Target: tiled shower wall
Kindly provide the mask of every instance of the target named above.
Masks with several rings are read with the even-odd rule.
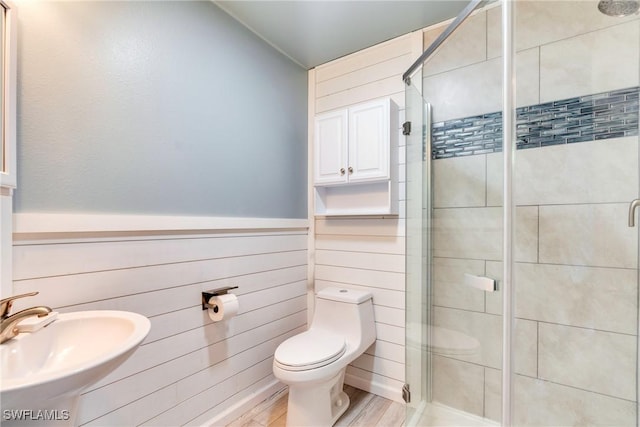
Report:
[[[516,276],[515,403],[515,425],[635,425],[636,413],[637,302],[638,231],[627,227],[628,202],[638,197],[638,136],[632,132],[573,144],[565,137],[561,144],[516,151],[514,174],[516,208]],[[463,273],[502,278],[502,154],[489,153],[439,159],[433,161],[433,324],[474,337],[480,345],[470,354],[433,355],[433,398],[452,407],[496,420],[500,419],[501,315],[501,292],[487,293],[463,286]],[[639,86],[640,17],[612,18],[599,14],[596,2],[517,2],[517,105],[524,107],[618,91]],[[425,99],[433,105],[433,119],[436,123],[482,115],[501,110],[500,8],[494,7],[476,14],[462,26],[424,68],[423,91]],[[425,46],[442,30],[437,28],[425,32]]]
[[[518,108],[516,112],[516,149],[538,148],[547,146],[599,140],[638,135],[639,87],[633,87],[592,95],[581,96]],[[440,122],[432,124],[432,159],[438,159],[499,152],[502,150],[502,111]]]

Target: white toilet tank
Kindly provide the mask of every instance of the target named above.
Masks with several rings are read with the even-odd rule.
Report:
[[[372,299],[372,295],[368,292],[342,288],[325,288],[317,293],[315,310],[310,329],[322,329],[334,332],[344,336],[348,347],[354,348],[362,351],[371,345],[375,340],[376,335]]]

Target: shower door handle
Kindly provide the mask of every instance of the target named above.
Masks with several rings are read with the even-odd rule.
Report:
[[[634,227],[635,225],[635,211],[638,206],[640,206],[640,199],[636,199],[631,202],[629,209],[628,226],[630,227]]]
[[[464,273],[464,283],[468,286],[488,292],[493,292],[497,290],[497,284],[496,280],[491,278]]]

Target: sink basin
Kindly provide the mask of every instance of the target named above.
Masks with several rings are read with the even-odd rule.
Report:
[[[16,337],[0,345],[1,372],[0,381],[0,398],[3,410],[12,409],[59,411],[68,411],[52,414],[57,418],[65,418],[66,424],[72,423],[77,410],[77,401],[82,390],[105,376],[127,359],[136,349],[149,332],[151,322],[145,317],[135,313],[120,311],[85,311],[59,314],[57,320],[37,332],[20,334]]]

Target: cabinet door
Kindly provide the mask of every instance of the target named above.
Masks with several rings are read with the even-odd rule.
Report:
[[[350,182],[369,181],[390,179],[390,99],[382,99],[363,104],[350,108],[349,113],[349,158],[347,170]]]
[[[347,136],[348,115],[347,110],[340,110],[319,115],[315,117],[314,152],[314,181],[316,185],[337,184],[347,182],[348,178],[347,169]]]

